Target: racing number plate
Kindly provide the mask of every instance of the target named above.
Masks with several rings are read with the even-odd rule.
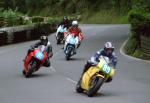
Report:
[[[104,64],[103,67],[103,71],[108,74],[111,72],[111,68],[106,64]]]

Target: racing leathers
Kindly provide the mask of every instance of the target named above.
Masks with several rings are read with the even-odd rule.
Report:
[[[77,48],[79,47],[81,43],[84,38],[83,34],[80,28],[78,27],[71,26],[68,30],[68,31],[69,32],[65,33],[64,34],[65,39],[69,34],[73,35],[74,37],[78,37],[78,41]]]
[[[90,67],[98,64],[99,63],[99,59],[101,55],[104,56],[108,57],[109,58],[109,62],[110,60],[113,67],[114,68],[116,68],[117,60],[117,58],[114,51],[111,53],[107,54],[105,50],[103,49],[100,50],[95,53],[95,55],[94,55],[90,58],[91,59],[87,61],[87,63],[84,68],[83,73],[87,71]]]
[[[38,42],[31,46],[32,47],[28,50],[28,54],[27,55],[35,49],[33,48],[36,48],[41,45],[47,46],[46,47],[46,51],[48,54],[48,58],[43,65],[43,66],[48,67],[50,67],[50,60],[49,59],[53,56],[52,47],[49,41],[48,41],[46,45],[45,45],[40,41]]]
[[[76,36],[70,34],[70,35],[67,36],[66,39],[64,46],[64,50],[66,50],[66,48],[71,38],[75,38],[75,43],[74,54],[76,54],[76,50],[79,42],[78,39],[79,41],[78,36],[74,37]]]

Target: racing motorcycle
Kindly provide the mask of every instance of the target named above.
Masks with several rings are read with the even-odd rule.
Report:
[[[46,51],[46,47],[43,45],[42,45],[37,48],[33,48],[32,47],[33,51],[29,53],[24,61],[24,65],[23,74],[26,78],[27,77],[31,76],[31,74],[38,70],[39,70],[39,69],[45,62],[48,58],[48,53]]]
[[[73,56],[75,53],[74,52],[76,48],[77,39],[71,34],[69,34],[66,39],[65,44],[66,46],[64,50],[66,60],[69,60],[71,56]]]
[[[110,82],[115,73],[115,69],[111,66],[111,62],[110,64],[108,57],[102,56],[99,58],[100,62],[96,65],[98,66],[91,66],[83,75],[79,80],[76,86],[76,90],[78,93],[82,93],[84,92],[90,97],[91,97],[95,94],[97,93],[97,92],[105,82]]]
[[[64,32],[68,31],[65,29],[67,28],[63,26],[65,25],[60,25],[57,30],[56,35],[55,34],[56,38],[57,44],[64,43]]]

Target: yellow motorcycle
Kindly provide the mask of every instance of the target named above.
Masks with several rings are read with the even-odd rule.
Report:
[[[95,94],[97,93],[97,92],[100,88],[104,82],[107,82],[111,80],[115,73],[115,69],[110,65],[108,57],[102,56],[99,58],[100,62],[95,66],[91,66],[83,75],[79,80],[76,86],[76,91],[79,93],[83,93],[83,92],[87,93],[88,96],[91,97]]]

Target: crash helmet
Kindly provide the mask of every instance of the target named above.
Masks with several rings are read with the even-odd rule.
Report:
[[[72,21],[72,26],[74,27],[78,27],[78,21]]]
[[[48,42],[48,37],[44,35],[43,34],[40,38],[41,43],[46,46]]]
[[[113,52],[114,51],[114,47],[112,43],[110,42],[106,42],[104,45],[104,49],[107,54],[109,54]]]
[[[67,16],[66,16],[65,15],[63,19],[64,21],[69,19],[68,18]]]

